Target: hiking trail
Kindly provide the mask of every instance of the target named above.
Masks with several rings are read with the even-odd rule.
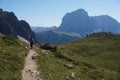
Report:
[[[22,71],[22,80],[42,80],[42,76],[40,72],[37,70],[38,66],[36,61],[35,58],[36,60],[35,56],[37,55],[35,51],[34,50],[30,50],[30,51],[26,58],[25,59],[24,69]]]

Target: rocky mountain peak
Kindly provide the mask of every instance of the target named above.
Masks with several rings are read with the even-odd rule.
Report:
[[[79,34],[84,37],[87,34],[95,32],[103,31],[107,32],[111,31],[113,33],[120,33],[120,23],[118,21],[107,15],[96,16],[90,17],[87,12],[83,9],[79,9],[74,11],[69,13],[68,13],[63,17],[62,22],[58,29],[59,30],[61,30],[69,32],[75,32]]]
[[[86,30],[91,27],[92,28],[94,27],[90,24],[88,23],[92,23],[92,21],[89,16],[87,12],[83,9],[78,9],[78,10],[68,13],[63,17],[62,22],[59,28],[58,29],[69,32],[74,32],[82,34],[87,33],[89,33],[89,31],[83,32],[83,30]],[[82,30],[80,30],[80,27],[84,29]]]
[[[34,40],[36,41],[35,35],[33,31],[31,29],[29,25],[26,21],[22,20],[18,20],[16,16],[13,12],[3,11],[1,8],[0,10],[0,33],[5,35],[16,36],[17,38],[18,35],[26,39],[27,40],[29,40],[30,36],[33,37]]]
[[[73,19],[71,20],[78,19],[82,19],[86,17],[88,17],[88,13],[83,9],[79,9],[77,10],[76,10],[72,12],[68,13],[63,17],[63,21],[67,19]]]

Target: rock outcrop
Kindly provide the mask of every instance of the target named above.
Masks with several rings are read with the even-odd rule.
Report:
[[[22,20],[18,20],[14,13],[13,12],[3,11],[1,8],[0,10],[0,33],[6,35],[14,36],[17,37],[17,35],[18,35],[26,39],[27,40],[29,40],[31,36],[32,38],[33,36],[33,40],[37,41],[36,40],[34,33],[31,29],[29,25],[26,21]]]

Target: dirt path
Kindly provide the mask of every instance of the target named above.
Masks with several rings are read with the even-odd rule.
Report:
[[[22,71],[22,80],[42,80],[42,78],[41,73],[37,71],[38,66],[37,65],[35,60],[36,52],[34,50],[30,50],[30,51],[26,58],[25,57],[25,62],[24,69]]]

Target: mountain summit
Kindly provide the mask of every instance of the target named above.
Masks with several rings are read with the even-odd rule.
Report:
[[[82,36],[84,36],[84,34],[88,34],[88,33],[92,32],[92,31],[94,28],[95,23],[93,21],[89,16],[87,12],[83,9],[79,9],[70,13],[68,13],[63,17],[62,22],[59,28],[61,30],[69,32],[74,32],[78,33]]]
[[[87,12],[83,9],[79,9],[70,13],[68,13],[63,17],[62,22],[58,29],[63,31],[70,32],[74,32],[78,33],[82,36],[84,37],[87,33],[88,34],[95,32],[103,31],[107,32],[105,31],[110,31],[114,33],[120,33],[120,23],[116,21],[116,20],[111,17],[107,15],[97,16],[92,16],[94,17],[89,16]]]

